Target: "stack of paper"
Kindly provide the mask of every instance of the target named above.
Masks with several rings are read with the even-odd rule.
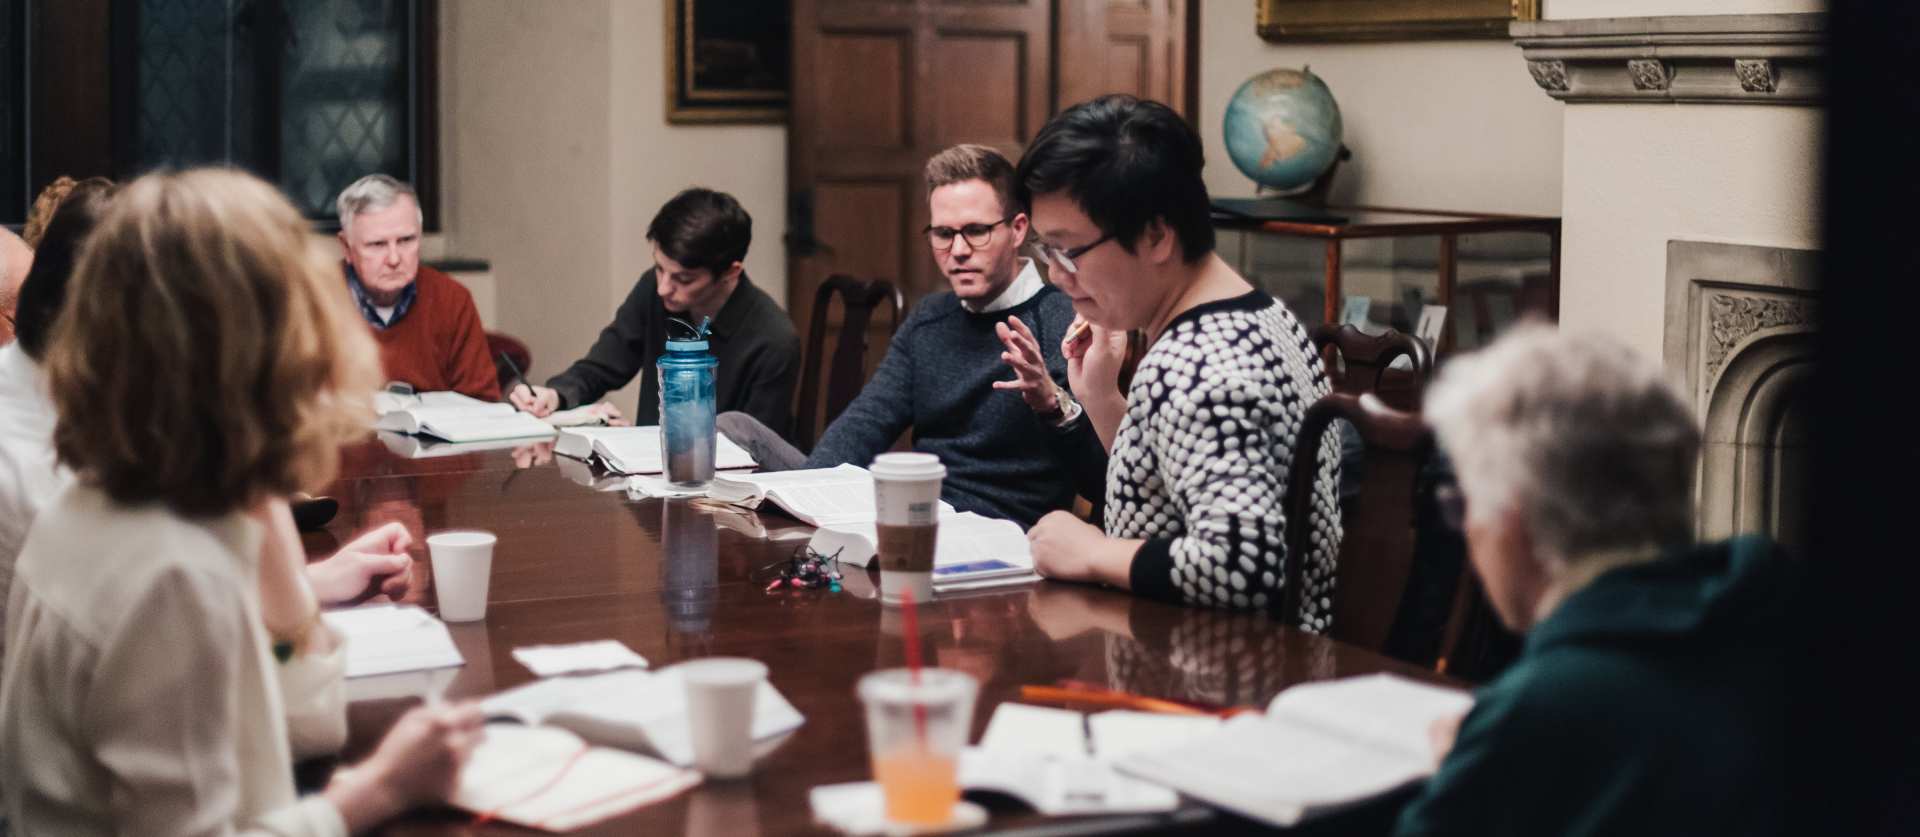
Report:
[[[453,642],[444,623],[416,606],[387,604],[325,612],[324,618],[327,625],[343,637],[346,644],[346,677],[351,678],[461,666],[465,661]]]

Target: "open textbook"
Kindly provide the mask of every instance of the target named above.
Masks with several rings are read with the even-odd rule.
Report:
[[[694,759],[684,680],[676,666],[657,671],[621,670],[590,676],[549,678],[495,694],[481,703],[489,718],[517,720],[530,725],[543,724],[565,728],[594,743],[639,752],[654,754],[678,766],[692,765]],[[760,683],[751,724],[757,755],[770,750],[804,722],[804,718],[770,683]]]
[[[933,584],[936,592],[953,592],[1037,581],[1027,536],[1016,523],[967,512],[942,511],[936,540]],[[877,525],[870,519],[822,524],[815,532],[808,545],[820,555],[837,555],[841,564],[860,567],[869,566],[877,551]]]
[[[591,745],[573,733],[554,727],[533,727],[498,723],[487,725],[484,736],[461,771],[452,804],[484,817],[553,832],[572,831],[671,797],[702,782],[700,773],[632,753]]]
[[[757,508],[769,501],[801,521],[817,527],[860,522],[871,524],[877,516],[873,478],[866,469],[849,463],[834,468],[717,475],[709,484],[708,495],[711,499],[747,508]],[[942,501],[940,505],[942,515],[956,513],[951,506]]]
[[[1088,716],[1078,712],[1009,702],[999,705],[978,745],[961,752],[958,781],[968,789],[996,791],[1021,799],[1044,815],[1164,811],[1176,809],[1180,800],[1171,789],[1115,771],[1116,758],[1140,750],[1172,745],[1218,728],[1219,720],[1210,716],[1169,715],[1116,710]]]
[[[427,435],[450,442],[474,442],[513,439],[533,439],[551,437],[556,432],[553,425],[518,410],[508,403],[482,401],[454,392],[430,392],[413,395],[380,392],[375,394],[375,406],[379,415],[375,428],[403,433]]]
[[[598,459],[609,472],[625,475],[658,474],[663,472],[659,426],[638,426],[634,427],[572,427],[561,430],[555,444],[554,452],[578,460]],[[715,469],[754,468],[757,464],[747,451],[720,433],[716,433]]]
[[[1379,674],[1293,687],[1276,696],[1264,715],[1246,713],[1229,720],[1214,733],[1194,737],[1174,747],[1136,751],[1118,760],[1119,770],[1158,783],[1240,814],[1282,827],[1382,795],[1429,776],[1436,767],[1428,733],[1432,721],[1461,714],[1471,707],[1472,697],[1463,691],[1421,684],[1395,675]]]

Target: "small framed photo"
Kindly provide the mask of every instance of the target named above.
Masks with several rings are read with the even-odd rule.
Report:
[[[1414,334],[1432,347],[1437,347],[1446,325],[1447,306],[1429,304],[1422,307],[1419,319]]]
[[[671,123],[778,123],[786,120],[790,83],[791,4],[785,0],[667,0],[666,8],[667,120]]]

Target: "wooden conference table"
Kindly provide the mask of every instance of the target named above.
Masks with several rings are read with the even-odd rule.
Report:
[[[327,491],[342,507],[325,531],[307,535],[309,553],[321,557],[364,528],[393,519],[404,522],[416,538],[412,601],[434,606],[424,533],[453,528],[481,528],[498,534],[486,620],[448,626],[467,663],[446,692],[452,699],[483,696],[534,679],[510,654],[514,647],[612,638],[627,644],[657,667],[709,654],[752,657],[769,665],[771,682],[807,717],[805,725],[739,782],[715,781],[587,832],[612,834],[763,835],[821,832],[812,822],[807,793],[815,785],[870,779],[857,678],[872,670],[903,665],[903,631],[898,611],[868,598],[872,587],[855,578],[844,591],[766,592],[761,569],[786,560],[803,540],[767,540],[745,533],[754,517],[710,513],[682,500],[629,500],[622,491],[594,491],[581,463],[501,450],[408,460],[377,441],[344,450],[341,476]],[[1070,678],[1132,693],[1226,705],[1263,705],[1283,688],[1297,683],[1385,671],[1438,681],[1436,675],[1360,649],[1280,626],[1265,616],[1185,609],[1090,586],[1045,583],[934,601],[920,608],[920,640],[930,664],[968,671],[982,684],[973,730],[976,741],[998,703],[1017,699],[1020,686]],[[1228,832],[1251,827],[1243,821],[1194,807],[1174,815],[1077,823],[1098,830]],[[353,702],[348,760],[362,758],[414,699]],[[417,814],[388,827],[391,834],[530,833],[505,824],[472,825],[469,816],[443,811]],[[1073,821],[1042,820],[1011,805],[989,804],[993,829],[1051,828]],[[776,535],[799,524],[768,511],[757,520]]]

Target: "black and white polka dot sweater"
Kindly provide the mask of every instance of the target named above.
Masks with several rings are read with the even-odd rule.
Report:
[[[1330,390],[1327,375],[1303,328],[1286,308],[1263,292],[1196,306],[1176,318],[1143,357],[1127,395],[1127,408],[1112,447],[1106,493],[1106,532],[1113,537],[1146,539],[1134,560],[1129,577],[1136,593],[1197,605],[1238,609],[1277,608],[1285,576],[1286,540],[1285,498],[1296,433],[1307,408]],[[1323,448],[1309,525],[1314,527],[1313,552],[1305,557],[1301,621],[1307,629],[1323,633],[1329,626],[1335,560],[1341,533],[1337,502],[1338,437]]]

